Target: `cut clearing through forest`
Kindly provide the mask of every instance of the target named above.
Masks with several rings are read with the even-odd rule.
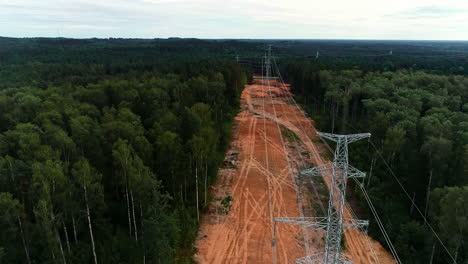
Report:
[[[294,263],[297,258],[323,251],[324,232],[280,223],[276,223],[276,230],[274,234],[274,217],[325,216],[328,196],[327,179],[315,179],[306,183],[301,191],[303,198],[298,200],[298,189],[295,183],[299,169],[321,165],[328,162],[328,150],[319,141],[313,121],[305,117],[301,109],[293,104],[289,87],[275,80],[267,80],[255,79],[252,85],[246,85],[241,97],[241,110],[237,117],[230,147],[227,153],[224,167],[220,169],[218,179],[212,190],[213,201],[209,210],[202,218],[196,244],[198,251],[194,259],[200,264],[236,263]],[[396,263],[388,252],[377,242],[360,230],[346,230],[345,235],[345,255],[356,264],[389,263]],[[232,206],[227,210],[220,210],[221,202],[232,197]],[[348,206],[344,216],[352,219],[352,212]]]

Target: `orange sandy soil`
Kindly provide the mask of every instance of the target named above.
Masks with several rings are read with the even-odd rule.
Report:
[[[318,141],[313,121],[304,117],[299,108],[291,102],[289,87],[283,86],[275,81],[263,81],[256,79],[253,85],[247,85],[241,96],[241,111],[236,118],[236,124],[228,153],[224,162],[228,165],[220,169],[218,180],[212,191],[213,198],[222,198],[229,194],[233,197],[232,208],[226,216],[218,212],[219,203],[214,199],[208,211],[202,218],[196,245],[198,251],[194,258],[200,264],[249,263],[294,263],[297,258],[323,251],[323,242],[324,232],[301,228],[292,225],[281,223],[276,223],[276,233],[274,234],[274,217],[321,216],[309,208],[315,197],[318,203],[318,196],[311,193],[303,194],[302,203],[297,203],[297,187],[293,183],[299,168],[306,166],[316,166],[329,162],[320,156],[327,151],[322,144],[313,143]],[[377,242],[358,230],[346,230],[345,237],[346,256],[356,264],[383,263],[396,263],[388,252]],[[300,138],[297,142],[289,142],[282,137],[281,129],[290,129]],[[352,218],[350,210],[345,210],[345,217]],[[307,158],[300,154],[298,150],[308,152]],[[320,200],[322,208],[328,204]],[[273,238],[277,242],[272,246]],[[324,179],[328,186],[329,180]]]

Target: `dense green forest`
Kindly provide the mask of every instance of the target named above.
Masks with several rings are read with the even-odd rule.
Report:
[[[291,83],[294,92],[318,125],[320,130],[338,133],[349,133],[369,132],[373,135],[369,143],[357,143],[350,148],[350,159],[353,165],[366,170],[368,174],[364,184],[390,236],[403,263],[432,263],[454,263],[433,234],[421,215],[427,217],[430,224],[458,263],[467,263],[468,257],[468,77],[452,74],[450,67],[445,68],[445,73],[440,71],[440,65],[421,71],[410,69],[396,69],[389,71],[383,64],[373,71],[360,66],[361,58],[357,58],[354,66],[346,69],[309,60],[285,62],[282,66],[285,79]],[[386,245],[377,225],[369,213],[363,213],[362,218],[371,219],[370,234]],[[368,208],[358,186],[351,184],[355,189],[354,195],[360,197],[362,208]],[[413,205],[399,185],[399,180],[417,206]]]
[[[433,263],[453,263],[392,175],[401,182],[459,264],[468,261],[468,73],[468,47],[465,42],[305,40],[237,40],[159,39],[124,39],[0,38],[0,263],[191,263],[199,217],[210,198],[207,190],[214,181],[229,139],[232,119],[238,109],[240,90],[259,67],[266,43],[271,43],[284,77],[290,83],[296,96],[323,131],[341,133],[372,132],[371,143],[357,143],[350,148],[351,162],[368,173],[365,184],[403,263],[429,263],[433,255]],[[383,241],[377,225],[367,210],[357,210],[362,218],[371,220],[370,231],[373,237]],[[360,200],[362,209],[368,208],[357,186],[349,185],[357,190],[352,195]]]
[[[214,181],[230,136],[231,122],[238,108],[240,91],[250,75],[233,60],[216,56],[218,44],[209,42],[202,45],[214,56],[193,53],[193,48],[182,40],[166,43],[164,47],[133,46],[130,40],[115,46],[108,42],[103,44],[96,40],[84,44],[71,39],[66,47],[63,40],[47,39],[6,40],[3,45],[0,73],[0,225],[0,263],[191,263],[199,216],[207,203],[209,185]]]

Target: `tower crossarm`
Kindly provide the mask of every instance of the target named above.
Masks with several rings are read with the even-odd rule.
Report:
[[[369,224],[369,221],[365,220],[352,219],[344,218],[343,219],[343,228],[346,227],[350,227],[356,229],[366,228]]]
[[[300,176],[321,176],[325,173],[331,173],[332,171],[332,164],[324,164],[319,166],[307,169],[305,169],[300,172]]]
[[[369,133],[352,134],[344,135],[340,135],[328,133],[321,132],[317,132],[317,136],[318,135],[323,138],[324,138],[337,142],[341,139],[343,138],[347,138],[347,143],[351,143],[358,140],[370,137],[372,135]]]
[[[274,220],[277,222],[282,222],[294,225],[305,227],[311,227],[317,229],[326,230],[328,222],[327,223],[328,217],[276,217]],[[356,228],[354,229],[367,227],[369,223],[367,220],[363,220],[343,218],[343,222],[342,224],[343,228],[347,227]]]
[[[348,173],[347,178],[360,178],[365,177],[365,173],[352,166],[348,164]]]
[[[325,164],[323,165],[307,169],[300,171],[300,176],[322,176],[323,174],[332,173],[332,164]],[[365,173],[350,165],[348,165],[348,171],[347,178],[352,178],[365,177]]]
[[[294,225],[296,225],[304,227],[309,227],[321,230],[326,230],[328,222],[327,223],[328,217],[276,217],[275,220],[277,222],[282,222]]]

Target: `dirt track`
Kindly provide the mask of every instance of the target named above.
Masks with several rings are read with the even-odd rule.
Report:
[[[313,193],[307,195],[307,199],[303,199],[301,204],[297,203],[297,189],[292,180],[297,174],[297,169],[304,166],[314,166],[329,162],[322,158],[321,153],[326,152],[323,146],[315,143],[310,139],[317,140],[316,133],[313,122],[303,116],[299,109],[289,101],[289,87],[284,87],[273,81],[262,83],[257,79],[254,84],[246,86],[241,97],[241,111],[236,118],[237,123],[226,162],[229,166],[220,170],[218,181],[213,191],[213,196],[221,198],[229,194],[233,197],[232,208],[227,216],[216,212],[214,202],[209,212],[203,216],[196,245],[199,253],[194,258],[200,263],[206,264],[229,263],[295,263],[295,259],[302,257],[308,253],[317,253],[323,250],[323,233],[311,230],[306,231],[294,226],[278,223],[276,230],[276,246],[272,246],[273,232],[273,218],[287,216],[315,216],[313,210],[303,209],[312,205],[307,202],[320,203]],[[395,263],[389,254],[377,243],[358,230],[350,230],[345,233],[346,255],[356,264],[381,263]],[[282,129],[290,129],[299,139],[295,142],[290,142],[282,136]],[[351,212],[346,210],[345,217],[351,217]],[[305,159],[299,150],[307,152]],[[312,185],[317,195],[316,186]],[[320,204],[323,210],[324,205]]]

